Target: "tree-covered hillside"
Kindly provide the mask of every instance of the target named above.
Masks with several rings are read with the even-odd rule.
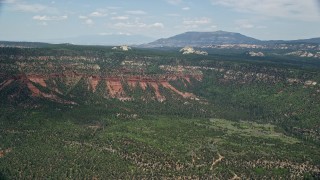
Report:
[[[49,45],[41,48],[0,48],[0,179],[127,179],[131,178],[142,179],[158,178],[179,179],[271,179],[316,179],[320,177],[320,120],[320,62],[318,58],[287,56],[285,50],[260,49],[264,57],[251,57],[242,49],[207,49],[209,55],[183,55],[176,49],[135,49],[124,51],[110,47],[95,46]]]

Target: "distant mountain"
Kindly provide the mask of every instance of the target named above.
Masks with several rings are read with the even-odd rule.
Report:
[[[154,40],[155,39],[146,36],[140,35],[136,35],[116,34],[103,34],[99,35],[87,35],[74,37],[68,38],[59,39],[51,40],[47,40],[51,43],[68,43],[82,45],[121,45],[125,44],[129,45],[146,43]]]
[[[29,48],[44,47],[49,45],[51,44],[39,42],[22,42],[6,41],[0,41],[0,47],[14,47],[25,48]]]
[[[22,42],[0,41],[0,47],[26,47],[30,48],[37,47],[45,47],[51,45],[47,43],[59,44],[93,45],[110,45],[114,46],[123,45],[128,45],[146,48],[165,47],[183,47],[187,46],[198,47],[214,47],[222,45],[227,48],[274,48],[272,49],[283,48],[296,49],[298,50],[306,47],[310,48],[312,45],[317,51],[320,47],[320,37],[316,38],[292,40],[272,40],[264,41],[243,35],[239,33],[222,31],[216,31],[214,32],[187,32],[167,38],[163,38],[156,40],[150,37],[142,35],[114,34],[86,35],[74,37],[57,39],[53,39],[41,40],[41,42]],[[46,43],[40,43],[45,41]],[[230,45],[230,47],[226,46]]]
[[[145,45],[147,47],[174,47],[195,46],[195,47],[204,46],[216,45],[225,44],[260,44],[262,41],[237,33],[221,31],[218,31],[214,32],[188,32],[164,39],[160,39]]]
[[[141,45],[143,47],[151,47],[149,48],[156,47],[183,47],[188,46],[199,47],[231,44],[236,45],[242,44],[255,45],[264,45],[273,46],[279,44],[316,44],[320,45],[320,38],[303,39],[297,40],[287,40],[289,41],[281,40],[276,40],[264,41],[243,35],[239,33],[222,31],[217,31],[215,32],[188,32],[184,33],[171,37],[167,38],[163,38],[150,43]]]
[[[303,39],[290,41],[288,42],[301,43],[305,43],[316,44],[320,44],[320,38],[312,38],[310,39]]]
[[[261,41],[265,44],[316,44],[320,45],[320,38],[309,38],[311,39],[306,39],[290,40],[277,40]]]

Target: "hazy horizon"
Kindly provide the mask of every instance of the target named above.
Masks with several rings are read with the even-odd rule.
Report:
[[[315,30],[320,29],[319,0],[308,0],[304,1],[294,0],[265,0],[257,2],[252,0],[205,0],[200,2],[192,0],[162,0],[154,1],[138,0],[134,2],[126,0],[120,1],[113,0],[106,2],[101,1],[89,2],[82,0],[69,0],[65,1],[57,0],[48,1],[40,0],[1,0],[0,24],[1,28],[0,36],[0,40],[13,41],[29,41],[52,42],[60,40],[62,42],[77,37],[100,36],[109,37],[113,36],[127,38],[131,37],[131,42],[148,42],[160,38],[165,38],[189,31],[209,32],[221,30],[231,32],[238,32],[247,36],[262,40],[290,40],[320,37],[320,32]]]

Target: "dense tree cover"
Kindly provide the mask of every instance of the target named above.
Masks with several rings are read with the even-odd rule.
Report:
[[[319,162],[318,146],[304,142],[296,138],[285,135],[274,126],[269,124],[257,124],[250,122],[237,122],[218,119],[188,118],[179,118],[175,116],[146,116],[141,118],[114,117],[110,116],[112,111],[104,108],[92,108],[84,107],[80,109],[71,109],[67,111],[60,109],[49,109],[45,111],[20,109],[19,111],[11,109],[4,109],[8,112],[1,114],[1,150],[7,151],[0,159],[0,171],[3,177],[10,179],[15,178],[69,178],[73,179],[82,178],[142,178],[159,177],[176,178],[180,177],[199,178],[232,178],[235,174],[244,178],[280,177],[287,178],[311,177],[316,175]]]
[[[0,179],[43,179],[47,178],[58,179],[100,179],[111,178],[116,179],[161,177],[168,178],[211,178],[230,179],[237,176],[247,179],[279,178],[296,179],[304,178],[315,179],[319,177],[320,152],[320,126],[319,122],[320,112],[320,84],[312,85],[305,83],[309,81],[320,83],[319,61],[302,58],[289,58],[270,55],[262,58],[247,57],[240,51],[225,52],[221,50],[212,50],[208,56],[190,55],[182,55],[173,50],[156,50],[136,49],[126,52],[111,49],[111,47],[93,46],[53,45],[42,48],[0,48],[0,83],[18,73],[51,73],[69,71],[77,73],[99,74],[156,75],[167,73],[160,65],[175,67],[190,67],[202,72],[202,81],[190,77],[191,84],[187,87],[184,80],[170,81],[171,85],[183,92],[193,92],[200,100],[185,99],[160,86],[159,92],[166,97],[166,101],[162,102],[155,101],[153,87],[130,89],[129,85],[124,86],[125,92],[132,94],[134,100],[125,102],[107,97],[105,81],[99,84],[95,92],[88,91],[86,79],[79,79],[76,84],[67,84],[68,78],[55,80],[55,84],[63,94],[55,94],[64,100],[75,101],[77,105],[63,104],[29,96],[30,92],[20,83],[16,82],[0,90]],[[43,92],[49,92],[48,88],[33,84]],[[126,65],[124,62],[138,62],[142,66]],[[101,69],[94,70],[96,63]]]

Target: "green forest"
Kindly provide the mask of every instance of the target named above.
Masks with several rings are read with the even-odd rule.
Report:
[[[111,47],[99,46],[81,46],[62,44],[28,48],[0,48],[0,179],[320,179],[320,59],[285,56],[286,50],[264,50],[266,57],[250,57],[246,55],[247,50],[231,50],[207,49],[209,55],[183,55],[176,49],[148,49],[134,48],[128,51],[115,50]]]

